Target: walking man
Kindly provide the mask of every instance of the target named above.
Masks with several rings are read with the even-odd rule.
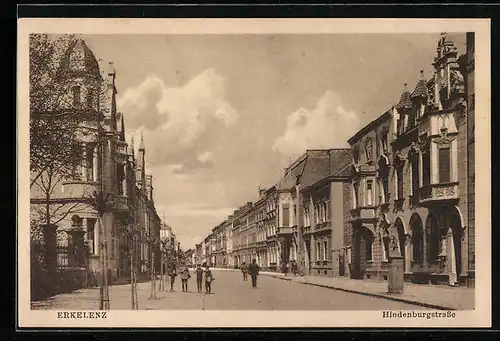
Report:
[[[242,264],[241,270],[243,275],[243,280],[246,281],[247,281],[248,269],[248,267],[244,261]]]
[[[170,286],[170,291],[172,292],[176,291],[173,289],[176,275],[176,270],[175,265],[172,264],[169,268]]]
[[[253,259],[251,264],[249,265],[248,269],[251,277],[252,283],[252,287],[256,288],[257,286],[257,277],[259,273],[260,268],[256,262],[256,259]]]
[[[214,279],[214,278],[209,266],[207,264],[205,272],[205,288],[206,294],[210,294],[211,292],[211,285]]]
[[[197,266],[196,273],[197,289],[198,293],[201,293],[202,291],[203,272],[203,270],[200,265],[199,263]]]
[[[188,281],[190,277],[189,269],[184,265],[182,265],[180,270],[181,274],[182,288],[183,293],[188,291]]]

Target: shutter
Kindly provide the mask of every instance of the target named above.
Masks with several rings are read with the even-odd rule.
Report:
[[[328,257],[327,258],[328,260],[332,260],[332,252],[333,254],[332,245],[332,239],[330,236],[327,240],[328,244],[327,245],[327,253]]]
[[[442,183],[450,182],[450,148],[448,147],[446,148],[440,148],[439,151],[439,182]]]

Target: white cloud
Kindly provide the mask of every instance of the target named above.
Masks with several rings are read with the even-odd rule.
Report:
[[[206,151],[199,155],[198,156],[198,160],[202,163],[204,164],[209,163],[215,163],[215,159],[212,152]]]
[[[215,131],[229,127],[239,117],[238,113],[225,98],[225,81],[214,69],[208,69],[192,79],[182,87],[168,87],[163,80],[154,74],[149,75],[143,82],[134,87],[128,88],[118,100],[119,109],[124,112],[126,128],[132,131],[144,131],[147,153],[155,164],[173,163],[192,157],[193,164],[186,163],[187,167],[204,161],[197,159],[198,151],[186,156],[186,152],[191,152],[198,147],[196,143],[203,139],[211,139],[217,136]],[[207,146],[207,141],[203,140],[203,145]],[[212,159],[213,155],[205,160]]]
[[[287,118],[285,133],[277,139],[273,146],[273,150],[285,155],[297,155],[302,153],[307,149],[334,148],[338,148],[347,146],[347,141],[356,131],[360,125],[360,121],[358,115],[354,112],[349,112],[343,108],[340,96],[330,89],[320,98],[313,110],[309,110],[302,108],[292,113]]]

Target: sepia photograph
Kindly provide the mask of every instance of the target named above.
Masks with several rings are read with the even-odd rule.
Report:
[[[489,20],[334,20],[274,22],[270,20],[202,20],[158,20],[149,25],[147,20],[92,19],[85,25],[75,19],[19,21],[18,198],[19,215],[18,224],[18,318],[25,326],[106,326],[110,327],[235,326],[339,327],[380,326],[458,327],[485,326],[491,324],[490,222],[489,69]]]

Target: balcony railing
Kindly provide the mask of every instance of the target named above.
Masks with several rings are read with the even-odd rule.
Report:
[[[452,182],[450,183],[443,183],[427,185],[419,188],[419,199],[421,203],[424,203],[441,201],[457,199],[459,194],[458,182]]]
[[[291,227],[282,227],[278,228],[277,234],[280,235],[285,235],[292,234],[294,229]]]

